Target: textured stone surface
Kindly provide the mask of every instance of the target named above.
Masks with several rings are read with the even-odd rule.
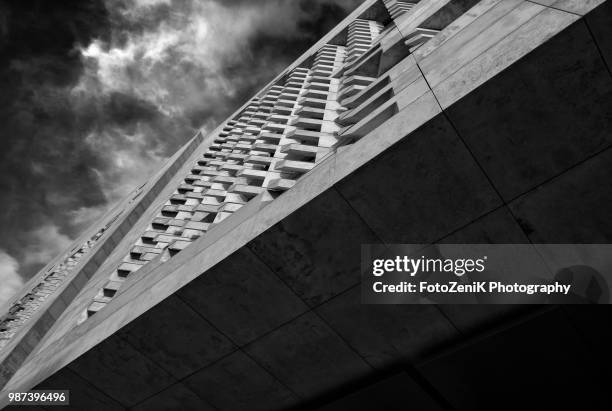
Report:
[[[81,410],[85,409],[96,410],[121,410],[125,409],[117,400],[102,392],[93,384],[87,381],[69,369],[64,369],[57,373],[50,379],[40,384],[37,389],[63,390],[70,389],[70,405],[62,407],[64,409]],[[21,407],[15,407],[21,409]]]
[[[231,256],[179,291],[177,295],[226,334],[237,344],[243,345],[266,333],[306,311],[307,307],[270,269],[249,250],[244,247]]]
[[[174,376],[179,379],[203,367],[234,350],[233,344],[221,333],[177,297],[172,296],[149,311],[135,322],[130,324],[121,332],[133,347],[158,364]]]
[[[483,216],[445,237],[439,242],[449,244],[480,244],[526,244],[530,242],[522,229],[507,207],[504,206]]]
[[[286,218],[280,223],[274,226],[250,243],[249,247],[264,261],[301,297],[310,305],[316,305],[345,290],[359,282],[360,248],[359,244],[380,242],[379,240],[347,203],[335,190],[331,189]]]
[[[438,116],[338,184],[337,188],[382,240],[388,243],[424,243],[437,240],[500,205],[501,201],[459,138],[443,116]]]
[[[608,69],[612,71],[612,3],[606,1],[605,3],[591,11],[586,17],[585,21],[594,37],[594,39],[607,64]]]
[[[586,14],[594,8],[603,3],[606,0],[530,0],[530,1],[572,13],[576,13],[582,15]]]
[[[509,0],[497,4],[473,22],[465,27],[433,51],[426,57],[418,62],[431,87],[434,87],[466,65],[516,29],[517,25],[523,24],[542,11],[545,7],[529,2]]]
[[[612,239],[612,215],[603,204],[609,204],[612,199],[612,188],[609,183],[612,172],[612,150],[608,149],[604,152],[512,202],[510,206],[531,240],[536,243],[610,243]]]
[[[132,408],[134,411],[154,411],[177,410],[210,411],[215,411],[213,407],[198,396],[184,385],[179,383],[172,386],[163,391],[158,393]]]
[[[433,91],[444,110],[455,103],[475,89],[505,70],[529,53],[539,47],[556,33],[562,30],[578,19],[578,16],[553,9],[545,9],[540,13],[530,15],[531,19],[521,26],[515,25],[510,19],[509,23],[513,30],[505,37],[456,71],[440,83],[433,87]]]
[[[372,370],[340,337],[315,314],[309,313],[284,326],[252,344],[246,347],[246,351],[281,381],[299,395],[309,397],[318,395],[339,385],[364,376]]]
[[[361,294],[359,286],[349,291],[320,306],[317,311],[364,359],[374,366],[380,368],[391,365],[397,362],[410,361],[432,352],[441,344],[453,339],[458,335],[457,331],[453,326],[434,305],[371,305],[361,304]]]
[[[176,380],[167,372],[123,340],[115,336],[105,340],[94,349],[75,360],[68,368],[86,380],[91,382],[107,395],[127,406],[135,404],[163,389]]]
[[[612,115],[609,109],[612,105],[612,80],[583,22],[578,22],[465,98],[448,110],[449,117],[496,187],[506,200],[510,200],[612,144]]]
[[[192,390],[211,404],[217,409],[231,411],[241,411],[246,409],[255,410],[276,410],[293,405],[297,402],[297,397],[281,384],[273,377],[242,352],[237,352],[188,378],[184,383]]]

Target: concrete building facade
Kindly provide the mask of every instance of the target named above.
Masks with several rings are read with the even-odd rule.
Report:
[[[575,393],[551,405],[601,406],[607,365],[612,359],[602,344],[605,335],[584,318],[605,315],[571,307],[497,306],[371,306],[359,304],[360,245],[370,243],[607,243],[612,238],[612,218],[605,205],[612,199],[609,178],[612,174],[612,5],[604,0],[368,0],[209,135],[197,134],[154,175],[31,280],[0,317],[0,406],[8,405],[7,393],[35,388],[70,388],[74,407],[98,409],[179,409],[241,410],[254,409],[373,409],[389,400],[387,409],[402,409],[386,395],[405,391],[418,409],[520,408],[539,377]],[[497,399],[514,391],[506,385],[516,366],[542,354],[550,365],[541,376],[522,375],[521,393],[499,404]],[[545,353],[529,351],[491,365],[492,348],[508,354],[528,336],[546,347]],[[567,351],[574,353],[567,361],[580,370],[580,382],[568,377],[549,358]],[[543,399],[550,388],[545,384],[537,388]]]

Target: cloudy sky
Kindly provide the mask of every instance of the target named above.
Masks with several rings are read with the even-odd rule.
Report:
[[[11,297],[22,284],[47,262],[65,249],[71,241],[110,206],[130,191],[192,135],[198,127],[211,130],[359,4],[360,0],[0,0],[0,214],[0,304]]]

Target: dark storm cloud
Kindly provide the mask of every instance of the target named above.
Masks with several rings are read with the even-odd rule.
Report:
[[[15,266],[13,259],[25,264],[27,250],[32,243],[31,232],[53,220],[62,220],[62,209],[105,201],[100,190],[86,188],[85,181],[92,178],[88,162],[96,162],[96,156],[80,147],[78,142],[81,138],[70,100],[62,90],[78,80],[82,71],[81,58],[74,48],[76,44],[86,44],[94,38],[104,38],[106,34],[106,7],[102,2],[64,1],[59,4],[41,1],[1,2],[0,10],[0,133],[2,148],[0,152],[0,197],[4,212],[0,214],[2,261],[2,280],[9,281],[7,267]],[[69,190],[58,211],[52,201],[59,198],[55,193]]]
[[[62,249],[111,204],[127,193],[191,136],[196,128],[212,129],[360,3],[360,0],[106,0],[65,0],[54,2],[46,0],[20,0],[0,2],[0,137],[3,141],[0,156],[0,199],[4,209],[0,216],[0,280],[14,283],[15,271],[27,278]]]

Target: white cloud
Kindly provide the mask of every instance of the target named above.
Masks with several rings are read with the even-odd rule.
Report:
[[[96,61],[97,63],[95,75],[106,90],[118,90],[127,89],[131,87],[129,79],[125,72],[126,68],[135,61],[135,46],[131,44],[124,48],[112,48],[105,50],[103,44],[99,40],[95,40],[86,48],[81,51],[83,57]],[[81,84],[76,89],[88,89]],[[91,70],[92,66],[87,68]]]
[[[67,251],[72,242],[71,238],[64,234],[60,233],[57,226],[52,224],[48,224],[40,227],[28,234],[29,240],[29,244],[24,254],[23,265],[45,264],[62,252]]]
[[[17,260],[0,248],[0,306],[2,306],[6,303],[10,303],[12,298],[14,298],[15,294],[21,289],[24,284],[22,278],[19,274],[19,265]]]
[[[134,2],[136,7],[141,8],[143,8],[155,6],[161,4],[170,4],[172,0],[135,0]]]

